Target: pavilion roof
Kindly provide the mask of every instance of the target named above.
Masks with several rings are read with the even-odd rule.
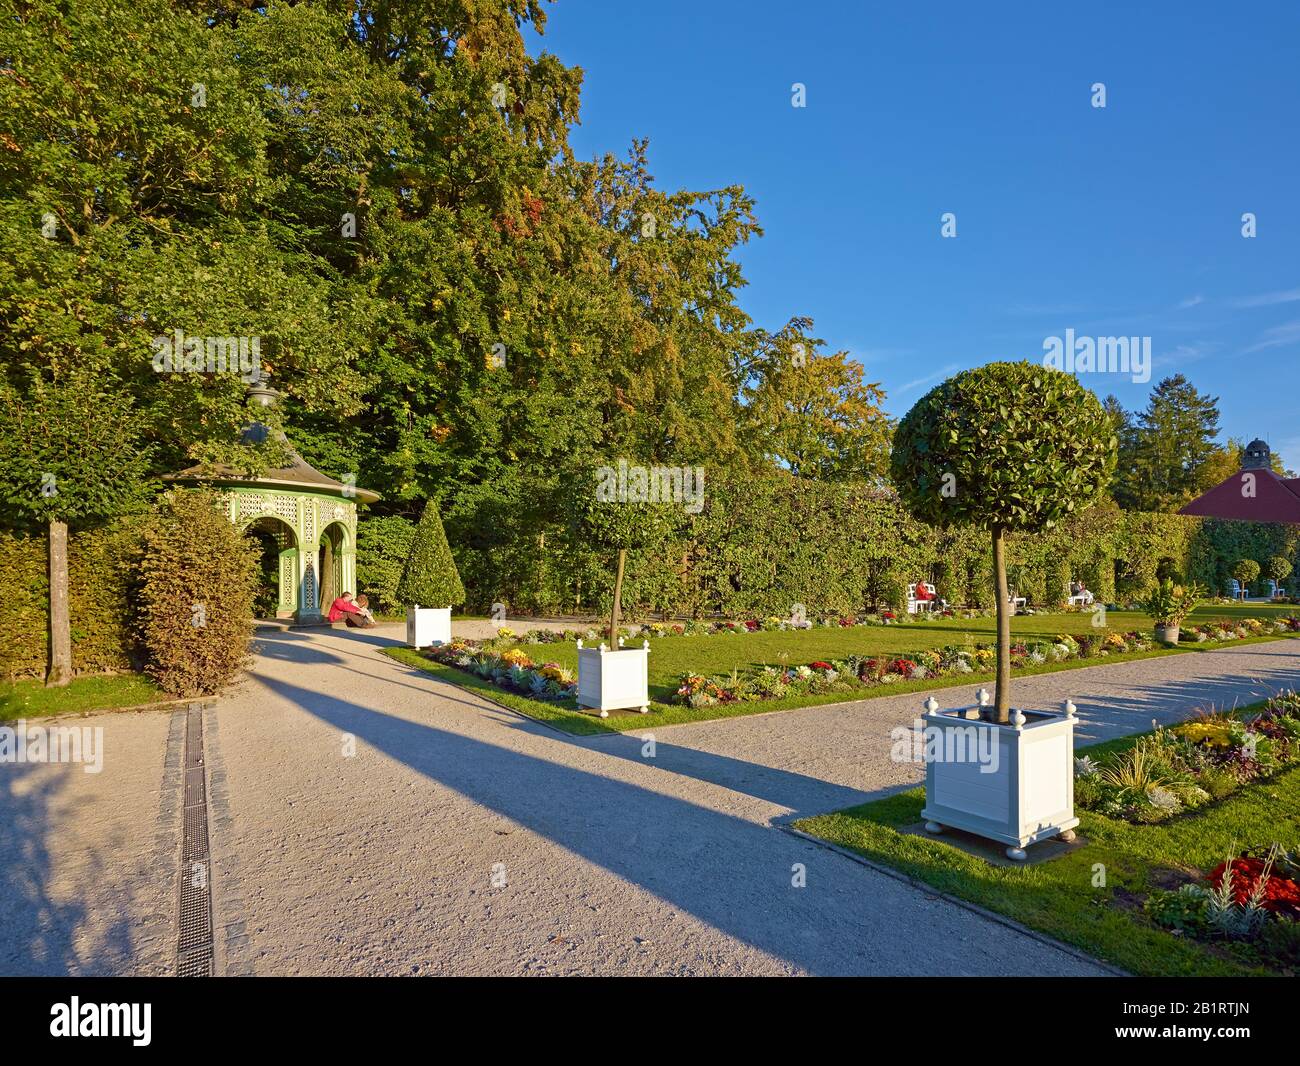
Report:
[[[1300,524],[1300,478],[1282,478],[1270,468],[1242,469],[1182,508],[1179,514],[1258,522]],[[1244,480],[1246,474],[1254,475],[1253,495],[1246,494],[1246,488],[1250,483]]]
[[[345,484],[321,472],[308,464],[280,432],[279,439],[288,448],[290,460],[286,465],[268,470],[258,477],[249,477],[228,464],[197,465],[173,474],[165,475],[164,480],[195,483],[199,482],[241,486],[316,492],[355,500],[367,504],[375,502],[382,497],[371,490]],[[245,429],[243,436],[245,440],[251,442],[265,436],[265,427],[259,423]]]

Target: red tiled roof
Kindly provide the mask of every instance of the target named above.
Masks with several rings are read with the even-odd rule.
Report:
[[[1181,509],[1180,514],[1259,522],[1300,524],[1300,478],[1283,479],[1270,469],[1262,468],[1239,471]],[[1245,475],[1254,475],[1251,480]]]

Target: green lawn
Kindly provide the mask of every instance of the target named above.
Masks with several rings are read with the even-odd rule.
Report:
[[[169,698],[147,678],[137,674],[76,677],[67,687],[47,688],[39,681],[0,682],[0,720],[11,720],[134,706],[162,701]]]
[[[1155,825],[1137,825],[1078,810],[1086,845],[1059,858],[1023,868],[995,866],[931,837],[904,835],[897,828],[918,823],[924,802],[924,788],[915,788],[878,801],[797,822],[798,829],[903,872],[928,885],[1007,916],[1138,975],[1239,975],[1265,972],[1245,948],[1225,943],[1211,944],[1177,936],[1149,921],[1140,904],[1152,888],[1165,887],[1208,871],[1242,848],[1276,841],[1290,848],[1300,844],[1300,768],[1293,768],[1264,781],[1247,786],[1222,801]],[[1133,736],[1081,749],[1096,755],[1132,744]],[[1098,863],[1105,867],[1106,887],[1093,887]]]
[[[861,626],[844,629],[820,627],[808,630],[650,638],[649,683],[651,700],[666,702],[676,690],[681,675],[688,672],[706,675],[729,675],[733,670],[743,672],[765,665],[799,665],[822,659],[839,659],[851,655],[901,654],[965,643],[995,643],[996,619],[949,619],[930,622],[907,621],[887,626]],[[1090,612],[1063,612],[1012,618],[1012,636],[1025,641],[1050,640],[1060,633],[1093,633]],[[1298,608],[1258,605],[1197,608],[1188,624],[1201,624],[1222,618],[1278,615],[1289,616]],[[522,645],[522,650],[536,662],[552,662],[577,670],[576,643]],[[1136,612],[1107,612],[1107,628],[1114,631],[1151,630],[1150,620]],[[1092,665],[1151,654],[1177,654],[1199,647],[1190,644],[1183,648],[1088,660],[1077,665]],[[976,675],[965,675],[952,683],[965,684],[977,679]],[[891,685],[887,692],[909,691],[905,685]],[[919,682],[914,688],[935,688],[934,682]],[[777,701],[768,701],[760,709],[775,710]],[[634,637],[629,643],[639,646],[640,641]]]
[[[389,657],[455,684],[478,691],[524,715],[547,722],[575,735],[593,735],[781,711],[797,708],[954,687],[973,687],[994,680],[992,671],[892,683],[866,689],[717,704],[696,708],[667,702],[675,692],[680,675],[688,671],[720,674],[768,663],[780,664],[783,651],[790,665],[853,654],[897,653],[961,642],[968,636],[973,643],[993,641],[992,619],[902,624],[898,625],[650,639],[650,713],[614,712],[605,720],[577,707],[575,700],[544,701],[518,695],[468,672],[436,663],[408,647],[385,649]],[[1223,645],[1186,645],[1175,648],[1045,664],[1017,669],[1016,677],[1113,664],[1132,660],[1207,651]],[[1063,631],[1088,632],[1090,614],[1063,613],[1014,619],[1014,632],[1026,639],[1048,639]],[[556,662],[577,670],[576,643],[521,645],[522,649],[537,662]],[[1140,615],[1112,612],[1107,617],[1116,631],[1136,628]],[[1201,623],[1235,613],[1252,614],[1230,608],[1206,610],[1194,620]],[[1241,644],[1287,637],[1259,637],[1231,642]]]

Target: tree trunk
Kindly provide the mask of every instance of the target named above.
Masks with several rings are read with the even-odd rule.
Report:
[[[48,535],[49,579],[49,667],[46,680],[46,686],[65,686],[72,679],[72,662],[68,589],[67,524],[60,521],[50,521]]]
[[[626,553],[626,549],[619,549],[617,561],[616,576],[613,593],[613,599],[608,636],[608,645],[611,650],[618,650],[618,629],[620,620],[621,602],[621,593],[624,575]]]
[[[1005,531],[1000,527],[995,527],[992,532],[993,561],[995,585],[997,629],[997,656],[994,719],[1000,723],[1009,723],[1010,653],[1010,620],[1013,610],[1009,600],[1005,555]]]

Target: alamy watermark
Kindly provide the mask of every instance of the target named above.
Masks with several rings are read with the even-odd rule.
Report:
[[[617,467],[603,466],[596,470],[597,483],[596,498],[600,503],[680,503],[688,513],[697,514],[704,508],[704,467],[647,467],[629,464],[624,460],[620,460]]]
[[[207,337],[187,336],[179,327],[169,335],[157,335],[151,342],[154,352],[152,367],[158,373],[238,373],[245,382],[256,383],[261,380],[261,338],[257,336],[211,336]]]
[[[0,764],[13,763],[82,763],[85,773],[100,773],[103,767],[103,727],[45,726],[28,726],[25,719],[20,719],[12,726],[0,727]]]
[[[1092,373],[1106,373],[1129,374],[1133,383],[1147,383],[1151,376],[1151,337],[1076,337],[1074,329],[1066,329],[1064,338],[1050,335],[1043,341],[1043,366],[1073,374]]]
[[[995,730],[973,725],[926,725],[923,719],[914,719],[912,727],[900,726],[891,729],[891,760],[897,763],[927,763],[932,761],[946,763],[970,763],[978,765],[980,774],[992,774],[997,772],[1000,760],[1000,751]]]

